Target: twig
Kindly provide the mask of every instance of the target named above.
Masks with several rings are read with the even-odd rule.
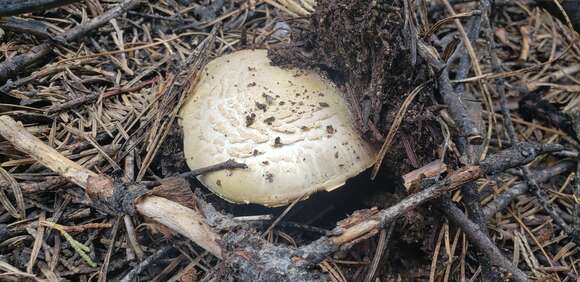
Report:
[[[53,46],[49,43],[43,43],[43,44],[36,46],[26,53],[13,57],[1,63],[0,64],[0,84],[18,73],[28,66],[44,59],[53,52]],[[64,32],[60,35],[66,43],[78,39],[93,30],[109,22],[110,20],[119,16],[128,10],[139,4],[142,0],[124,0],[123,2],[103,14],[92,19],[83,24],[79,25]],[[9,94],[5,87],[1,88],[6,92],[3,94]],[[18,0],[14,2],[19,2]]]
[[[135,281],[138,275],[140,274],[142,270],[146,268],[150,265],[155,262],[173,248],[172,246],[164,246],[156,251],[156,252],[141,262],[136,266],[129,272],[119,281],[124,282],[130,282]]]
[[[504,209],[518,196],[523,194],[527,192],[529,188],[528,184],[526,182],[522,182],[513,186],[508,190],[497,197],[491,202],[487,204],[483,211],[484,217],[487,221],[493,216]],[[548,168],[541,170],[535,171],[531,174],[535,176],[535,180],[538,184],[546,181],[552,177],[572,170],[576,166],[575,162],[569,161],[565,161],[567,162],[562,162]]]
[[[211,172],[219,170],[230,169],[243,169],[247,168],[247,164],[239,163],[232,159],[227,160],[227,161],[213,165],[197,169],[191,170],[191,171],[179,174],[178,177],[186,178],[191,177],[193,177]]]
[[[26,20],[13,17],[9,17],[5,22],[0,19],[0,27],[11,31],[15,33],[24,33],[32,35],[40,39],[50,40],[54,43],[62,45],[67,45],[61,37],[52,35],[48,30],[48,25],[47,25],[40,21],[32,20]]]
[[[463,198],[463,200],[468,216],[466,216],[463,212],[461,216],[465,216],[480,228],[478,231],[482,233],[482,235],[489,239],[489,234],[487,226],[487,221],[485,221],[480,201],[481,199],[479,192],[477,190],[477,185],[472,182],[463,186],[461,190]],[[475,253],[482,269],[482,275],[485,281],[501,281],[500,274],[492,268],[492,262],[494,258],[488,254],[480,250]],[[454,217],[448,211],[444,211],[447,218]],[[450,205],[452,203],[448,198],[442,201]],[[471,242],[476,238],[470,238],[470,243],[476,244],[475,242]],[[464,229],[467,226],[462,226],[461,229],[467,233]],[[517,265],[513,267],[517,268]]]
[[[435,177],[447,171],[447,165],[438,159],[438,160],[432,162],[419,168],[412,171],[402,176],[403,182],[403,186],[406,188],[407,192],[413,192],[414,186],[419,185],[424,178],[430,178]]]
[[[261,237],[264,237],[266,235],[277,226],[277,225],[292,209],[295,205],[305,197],[305,195],[303,195],[303,196],[296,199],[287,207],[285,209],[270,225],[261,235]]]
[[[470,22],[471,26],[467,35],[459,19],[454,21],[459,32],[462,36],[466,52],[462,52],[463,48],[459,50],[460,55],[460,61],[456,76],[458,80],[465,78],[469,72],[470,66],[470,62],[472,62],[475,75],[481,75],[482,71],[479,65],[477,56],[473,47],[473,43],[479,36],[482,21],[488,18],[490,10],[490,2],[484,0],[479,2],[479,6],[480,14],[474,16]],[[468,215],[468,219],[472,220],[480,229],[484,236],[489,240],[489,235],[486,222],[484,219],[480,199],[480,195],[475,184],[472,182],[463,186],[461,190],[465,207]],[[500,281],[499,273],[492,268],[491,258],[480,250],[475,253],[481,266],[483,279],[487,281]],[[469,164],[473,164],[479,162],[479,154],[482,146],[480,146],[470,143],[459,147],[465,157],[466,156]],[[456,89],[458,95],[465,96],[465,89],[464,84],[459,84]],[[445,0],[444,3],[452,16],[456,13],[449,3]],[[488,89],[479,81],[482,91],[482,96],[485,97]],[[449,199],[443,199],[443,203],[439,207],[452,204]],[[472,121],[477,124],[481,123],[481,119]],[[447,210],[443,208],[447,216],[451,216]],[[484,145],[487,146],[487,138]]]
[[[517,60],[517,62],[521,64],[525,63],[528,59],[530,46],[530,37],[528,28],[525,26],[520,26],[520,31],[522,38],[520,54]]]
[[[524,178],[528,185],[528,189],[534,194],[546,212],[554,221],[570,238],[576,245],[580,245],[580,237],[576,232],[573,227],[566,223],[560,214],[561,213],[560,209],[555,206],[550,202],[549,197],[545,191],[539,187],[538,183],[534,180],[528,167],[522,167],[522,171],[524,172]]]
[[[111,233],[111,242],[108,247],[106,255],[100,270],[99,273],[98,282],[103,282],[107,281],[107,276],[109,265],[113,252],[114,248],[115,250],[115,245],[120,224],[120,217],[117,217],[113,226]]]
[[[144,255],[143,251],[140,246],[136,236],[136,232],[131,216],[127,215],[124,215],[123,218],[126,233],[129,244],[132,250],[139,261],[143,260]],[[133,182],[135,175],[135,150],[131,150],[125,158],[124,177],[127,182]],[[131,145],[135,142],[131,139],[127,142]]]
[[[574,201],[573,217],[575,220],[573,223],[574,230],[576,234],[580,237],[580,160],[577,164],[576,176],[575,176],[573,193]],[[571,113],[577,138],[580,140],[580,109],[576,109],[575,111]]]
[[[70,4],[76,2],[80,2],[80,0],[3,0],[0,6],[0,17],[4,16],[8,16],[37,11],[42,11],[65,5]]]
[[[377,270],[381,260],[384,255],[386,255],[385,252],[387,250],[389,241],[392,234],[396,225],[396,222],[392,222],[387,229],[381,229],[379,237],[379,241],[376,247],[374,256],[370,267],[366,277],[364,281],[367,282],[372,282]]]
[[[214,165],[191,170],[177,175],[175,177],[185,178],[194,177],[201,175],[206,174],[210,172],[222,170],[237,169],[243,169],[248,168],[246,164],[236,162],[233,158],[228,160]],[[162,183],[159,181],[156,180],[152,181],[146,181],[142,182],[148,187],[158,186]]]
[[[70,233],[71,232],[83,232],[87,230],[88,229],[107,229],[113,227],[113,225],[109,223],[87,223],[89,224],[77,225],[71,226],[59,225],[60,230],[62,230]]]
[[[488,41],[488,51],[491,57],[491,61],[492,71],[499,74],[502,70],[500,66],[499,60],[495,51],[496,46],[493,33],[493,27],[487,16],[484,23],[487,27],[485,30],[486,37]],[[497,78],[495,81],[496,92],[498,93],[500,100],[500,107],[502,115],[504,121],[509,120],[511,116],[507,107],[507,99],[505,94],[504,79],[502,78]],[[504,122],[505,127],[510,143],[513,143],[517,140],[512,140],[511,137],[515,135],[515,130],[512,122]]]
[[[459,95],[455,92],[451,84],[447,67],[443,62],[435,50],[421,40],[419,40],[417,46],[417,50],[420,56],[439,73],[438,81],[441,94],[445,103],[448,107],[451,115],[453,119],[459,128],[461,136],[464,136],[472,144],[481,144],[483,140],[479,129],[469,116],[469,111]]]
[[[67,183],[67,181],[64,177],[58,176],[54,176],[52,177],[48,177],[44,180],[40,182],[31,182],[19,183],[21,189],[23,193],[27,194],[31,193],[35,193],[48,191],[59,188],[63,185]],[[0,185],[4,185],[1,182]]]
[[[488,3],[480,2],[480,8],[479,6],[480,13],[474,14],[470,22],[470,28],[468,33],[465,33],[463,26],[458,19],[454,20],[455,24],[462,36],[465,48],[457,48],[457,53],[453,56],[460,56],[460,62],[455,79],[457,80],[464,79],[469,72],[470,66],[470,60],[474,60],[477,59],[471,56],[475,55],[472,44],[479,35],[483,14],[486,13]],[[450,12],[452,17],[457,16],[449,1],[442,1],[449,13]],[[464,90],[463,86],[461,83],[456,90],[461,94]]]

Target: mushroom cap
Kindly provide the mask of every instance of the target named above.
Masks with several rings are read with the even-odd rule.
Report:
[[[374,162],[375,149],[363,139],[355,128],[351,114],[340,91],[333,83],[314,72],[296,69],[284,69],[270,64],[266,50],[243,50],[219,57],[210,62],[203,71],[200,80],[188,97],[180,112],[180,120],[184,135],[184,152],[188,166],[193,169],[208,166],[231,159],[245,163],[249,168],[215,171],[198,177],[201,183],[225,200],[237,203],[255,203],[267,206],[282,206],[321,190],[330,191],[343,185],[345,181],[370,167]]]

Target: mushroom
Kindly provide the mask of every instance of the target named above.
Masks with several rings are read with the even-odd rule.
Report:
[[[198,83],[188,97],[180,112],[180,121],[184,136],[184,153],[188,166],[193,169],[210,165],[233,158],[246,164],[248,169],[223,170],[209,173],[198,177],[201,183],[225,200],[236,203],[254,203],[272,207],[286,205],[297,199],[304,199],[312,193],[323,190],[330,191],[343,185],[345,181],[370,167],[375,161],[375,149],[361,137],[354,125],[353,119],[341,92],[333,83],[314,72],[296,69],[286,69],[271,65],[266,50],[243,50],[219,57],[208,63]]]

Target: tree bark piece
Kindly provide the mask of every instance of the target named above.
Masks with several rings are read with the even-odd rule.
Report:
[[[220,258],[222,257],[221,248],[217,243],[219,236],[213,232],[205,222],[204,218],[196,211],[161,197],[151,196],[147,196],[136,203],[136,210],[142,215],[152,219],[157,222],[190,239],[211,253]]]
[[[414,186],[419,184],[424,178],[428,178],[435,177],[443,173],[447,170],[447,165],[440,160],[436,160],[424,166],[414,170],[402,176],[404,186],[408,192],[412,192]]]

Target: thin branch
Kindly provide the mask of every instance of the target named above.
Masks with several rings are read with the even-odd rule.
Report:
[[[484,218],[488,221],[497,213],[504,209],[518,196],[524,194],[530,189],[526,182],[522,182],[511,187],[510,189],[498,196],[483,209]],[[534,175],[536,183],[541,183],[546,181],[552,177],[569,171],[573,170],[577,163],[570,161],[565,162],[562,162],[545,169],[533,172],[532,175]]]
[[[466,137],[470,144],[474,144],[477,145],[483,143],[483,138],[477,125],[473,122],[469,116],[469,111],[466,105],[462,99],[454,90],[451,84],[447,67],[443,62],[435,50],[420,39],[417,44],[417,50],[420,55],[428,64],[432,66],[439,75],[438,80],[440,92],[446,105],[447,105],[450,113],[453,119],[459,128],[461,136]]]
[[[148,267],[153,263],[154,263],[168,252],[174,247],[170,246],[164,246],[156,251],[155,253],[148,257],[137,265],[120,280],[122,282],[128,282],[135,281],[137,277],[141,272],[142,271]]]
[[[5,16],[9,16],[38,11],[43,11],[65,5],[82,1],[80,0],[3,0],[0,6],[0,17]]]

